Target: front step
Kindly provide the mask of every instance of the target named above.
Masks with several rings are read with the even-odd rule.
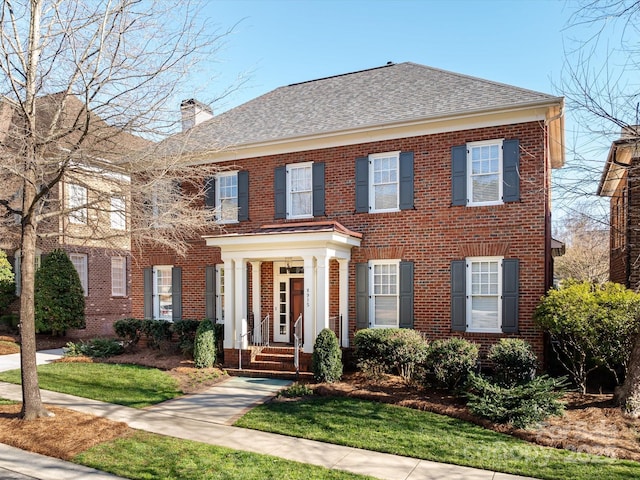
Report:
[[[255,369],[250,368],[246,369],[227,368],[225,370],[229,376],[238,376],[254,378],[276,378],[295,381],[313,381],[313,375],[311,372],[307,372],[283,371]]]

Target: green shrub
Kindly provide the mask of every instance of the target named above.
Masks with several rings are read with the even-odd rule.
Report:
[[[358,368],[373,376],[377,376],[395,371],[399,375],[406,379],[413,378],[416,366],[424,362],[427,354],[427,343],[417,331],[411,329],[389,328],[381,329],[363,329],[358,331],[354,337],[355,355]]]
[[[48,331],[59,334],[73,328],[83,328],[85,324],[85,318],[84,314],[85,304],[84,292],[77,272],[66,252],[57,248],[49,254],[43,257],[42,263],[35,275],[35,312],[36,324]]]
[[[142,332],[147,338],[147,347],[153,349],[159,349],[162,347],[166,347],[172,338],[172,327],[173,323],[167,320],[153,319],[147,319],[142,321]]]
[[[0,250],[0,314],[8,308],[15,298],[15,275],[4,251]]]
[[[213,366],[216,359],[216,347],[214,331],[214,326],[210,320],[202,320],[199,325],[196,332],[194,347],[194,363],[196,368],[207,368]]]
[[[0,323],[4,325],[11,330],[15,332],[19,331],[18,325],[20,321],[19,315],[15,314],[8,314],[0,316]]]
[[[597,285],[586,282],[574,282],[566,281],[560,289],[551,289],[535,310],[535,322],[548,333],[551,339],[551,344],[560,362],[569,373],[574,383],[585,393],[588,374],[600,366],[604,367],[612,373],[618,384],[622,377],[617,373],[620,366],[624,376],[635,337],[640,329],[640,295],[618,284],[609,282],[602,285]]]
[[[76,343],[72,342],[68,342],[65,347],[65,356],[86,356],[94,358],[106,358],[123,353],[124,349],[120,342],[112,339],[102,339],[98,338],[85,342],[81,341]]]
[[[142,320],[131,318],[123,319],[117,320],[114,324],[114,330],[117,336],[123,340],[125,349],[130,349],[138,344],[142,334]]]
[[[312,357],[312,366],[315,380],[319,382],[333,383],[340,380],[343,372],[342,355],[338,340],[335,334],[331,329],[325,328],[317,335],[314,345]]]
[[[184,355],[193,356],[194,342],[197,329],[201,321],[193,320],[182,320],[174,323],[172,327],[172,330],[177,337],[177,343],[180,350]]]
[[[498,344],[494,344],[490,349],[488,358],[494,365],[494,374],[495,380],[500,386],[509,387],[526,383],[531,381],[535,376],[537,365],[537,358],[530,344],[521,339],[510,338],[508,339],[502,338]]]
[[[477,364],[479,348],[477,344],[473,343],[461,338],[450,338],[445,340],[437,340],[431,343],[428,348],[426,365],[433,373],[438,384],[450,390],[454,389],[465,383],[468,376],[473,371]]]
[[[564,379],[557,379],[546,376],[542,376],[535,378],[529,382],[511,387],[505,387],[495,384],[480,376],[472,373],[468,380],[468,406],[472,414],[489,420],[496,423],[509,424],[519,428],[525,428],[538,423],[553,415],[561,415],[564,409],[564,404],[558,400],[562,397],[566,383]]]
[[[283,396],[289,398],[308,396],[313,395],[313,390],[306,384],[294,383],[294,384],[278,393],[278,396]]]

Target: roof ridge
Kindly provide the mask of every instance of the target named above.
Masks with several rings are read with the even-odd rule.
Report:
[[[300,85],[329,79],[342,77],[355,74],[376,70],[393,66],[399,65],[395,63],[390,61],[384,65],[356,71],[339,74],[333,75],[328,76],[315,79],[298,82],[287,85],[288,87]]]

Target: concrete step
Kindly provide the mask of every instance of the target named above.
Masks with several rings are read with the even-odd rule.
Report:
[[[257,378],[278,378],[297,381],[298,380],[313,381],[313,374],[310,372],[301,372],[297,373],[294,371],[266,370],[247,368],[240,369],[226,369],[227,373],[232,376],[241,376]]]
[[[264,351],[256,355],[255,361],[265,361],[276,362],[289,363],[293,364],[294,358],[293,354],[276,353],[264,352]]]

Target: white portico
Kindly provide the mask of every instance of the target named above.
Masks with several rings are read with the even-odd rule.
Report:
[[[256,322],[268,315],[272,318],[271,341],[287,343],[296,318],[302,313],[303,329],[303,352],[312,354],[315,337],[323,328],[329,328],[330,311],[338,304],[338,312],[342,322],[340,343],[344,347],[348,347],[348,309],[349,287],[348,268],[352,247],[361,245],[361,234],[349,230],[336,221],[265,225],[254,232],[204,237],[207,246],[220,247],[225,273],[225,306],[224,349],[248,349],[247,320],[252,312]],[[330,261],[336,259],[339,269],[339,294],[334,298],[330,298]],[[267,262],[273,262],[273,278],[262,277],[262,265]],[[262,304],[263,294],[273,296],[273,308],[267,312]],[[249,300],[248,268],[251,268],[251,297]],[[262,286],[262,280],[271,283]]]

